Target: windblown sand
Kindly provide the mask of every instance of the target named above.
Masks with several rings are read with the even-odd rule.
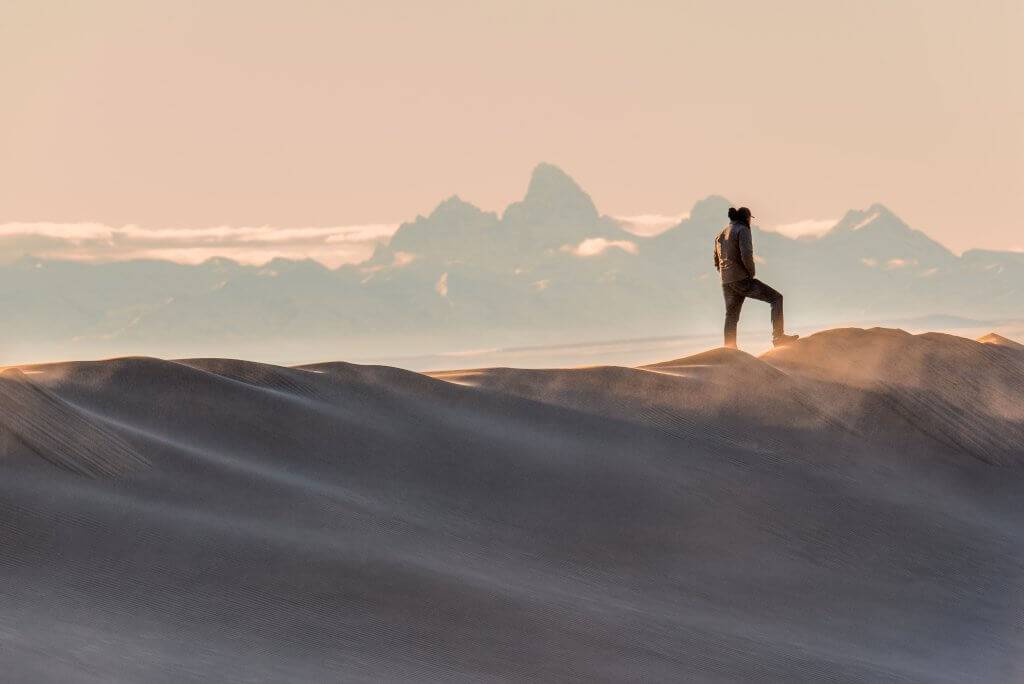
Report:
[[[418,374],[392,368],[335,363],[293,369],[222,359],[171,361],[137,358],[13,368],[0,373],[0,679],[15,682],[479,681],[519,679],[565,681],[827,681],[1014,682],[1024,677],[1024,347],[998,336],[973,339],[881,329],[826,331],[758,358],[724,349],[641,368],[599,367],[565,370],[484,369]]]

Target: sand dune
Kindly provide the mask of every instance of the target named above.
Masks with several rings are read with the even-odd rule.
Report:
[[[25,450],[59,467],[81,475],[97,476],[118,474],[146,463],[146,459],[100,421],[95,420],[41,385],[33,382],[17,368],[10,368],[0,374],[0,408],[6,451]]]
[[[879,329],[829,330],[759,357],[723,349],[638,368],[598,367],[552,370],[493,368],[420,374],[389,367],[332,363],[290,368],[223,359],[164,360],[137,358],[27,366],[0,372],[0,635],[0,663],[9,681],[470,681],[519,679],[569,681],[1021,681],[1024,663],[1024,347],[995,335],[980,340]]]
[[[776,350],[764,355],[768,362],[788,373],[823,381],[827,396],[838,397],[837,385],[854,388],[862,395],[853,407],[848,400],[837,402],[843,412],[856,412],[871,404],[862,397],[880,398],[886,408],[929,437],[954,450],[993,464],[1024,464],[1024,364],[1018,351],[1004,344],[992,344],[992,335],[982,338],[983,342],[937,333],[910,335],[900,330],[870,329],[832,330],[812,336],[798,346]],[[838,405],[823,398],[823,405]]]
[[[1011,348],[1020,351],[1024,351],[1024,344],[1021,344],[996,333],[990,333],[979,338],[977,341],[987,344]]]

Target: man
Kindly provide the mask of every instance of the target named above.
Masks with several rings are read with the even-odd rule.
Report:
[[[716,269],[720,272],[726,308],[724,332],[724,346],[730,348],[736,348],[737,325],[743,303],[747,297],[770,303],[774,346],[780,346],[794,342],[799,335],[786,335],[784,331],[783,304],[782,294],[755,278],[755,270],[750,223],[752,216],[748,208],[742,206],[739,210],[730,207],[728,214],[731,223],[716,237],[714,259]]]

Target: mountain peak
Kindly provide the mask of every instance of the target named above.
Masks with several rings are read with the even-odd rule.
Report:
[[[198,265],[201,267],[210,270],[233,270],[241,268],[241,264],[233,259],[219,256],[213,256],[203,261]]]
[[[696,202],[690,212],[689,218],[701,221],[716,221],[724,223],[728,221],[728,210],[732,204],[727,199],[719,195],[711,195]]]
[[[578,192],[583,192],[576,182],[565,172],[559,167],[553,164],[546,162],[539,162],[532,172],[527,195],[547,187],[561,187]]]
[[[470,203],[464,201],[457,195],[452,195],[440,203],[431,213],[429,217],[431,220],[455,217],[474,217],[483,213],[481,209]]]
[[[559,220],[583,220],[590,221],[598,219],[598,212],[590,196],[567,174],[558,167],[549,163],[540,163],[533,170],[527,192],[523,201],[510,205],[506,212],[506,217],[536,220],[552,219]]]
[[[887,207],[883,204],[878,202],[874,202],[866,211],[877,214],[884,217],[896,217],[896,215]]]
[[[304,258],[296,259],[277,256],[273,258],[262,266],[262,270],[267,271],[271,271],[278,274],[298,271],[313,272],[321,272],[329,270],[326,266],[312,258]]]
[[[859,259],[900,266],[909,264],[918,265],[948,263],[956,257],[948,249],[919,230],[912,228],[885,206],[875,202],[865,210],[851,210],[830,230],[820,238],[825,242],[856,246],[856,253],[849,253]]]
[[[829,233],[839,234],[859,231],[868,227],[877,228],[911,230],[896,214],[881,203],[874,203],[864,210],[849,210]]]
[[[497,218],[493,212],[487,212],[463,200],[457,195],[451,195],[436,206],[427,217],[420,215],[414,221],[401,224],[385,245],[378,245],[370,259],[363,264],[369,266],[392,265],[398,253],[403,252],[422,257],[428,255],[451,255],[463,250],[469,250],[486,239],[486,232],[496,224]]]

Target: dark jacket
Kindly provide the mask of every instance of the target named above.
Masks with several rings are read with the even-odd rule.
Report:
[[[755,268],[752,243],[751,230],[747,225],[737,222],[732,222],[722,230],[715,240],[714,260],[716,269],[720,272],[722,284],[734,282],[755,277]]]

